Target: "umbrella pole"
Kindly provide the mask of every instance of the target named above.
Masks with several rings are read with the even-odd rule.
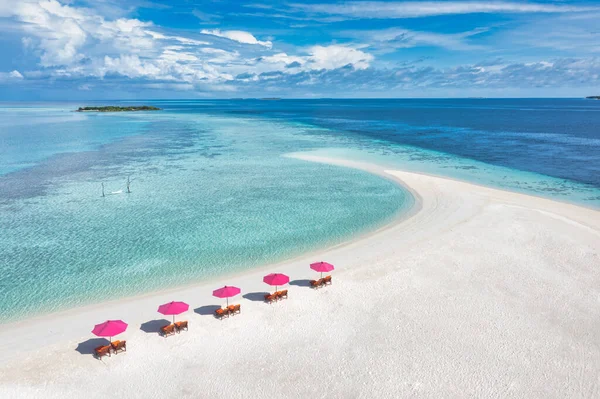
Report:
[[[321,277],[320,278],[322,279],[323,272],[321,272]]]
[[[174,316],[176,315],[173,315],[173,324],[175,324]]]
[[[228,296],[226,299],[227,307],[229,307],[228,302]]]

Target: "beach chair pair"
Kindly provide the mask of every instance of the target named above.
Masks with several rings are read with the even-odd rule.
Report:
[[[278,291],[272,294],[267,294],[264,296],[265,300],[267,303],[271,303],[277,301],[288,298],[288,290],[284,290],[282,291]]]
[[[332,276],[330,275],[318,280],[311,280],[310,285],[311,283],[311,287],[316,289],[319,288],[326,286],[324,285],[328,285],[332,284]]]
[[[110,345],[106,345],[100,346],[94,349],[94,353],[97,358],[100,359],[105,356],[111,357],[111,353],[117,354],[121,352],[126,351],[126,341],[113,341]]]
[[[230,305],[229,307],[225,308],[220,308],[215,311],[215,317],[219,319],[222,319],[226,317],[233,316],[233,315],[241,313],[241,305],[239,304],[237,305]]]
[[[163,336],[163,337],[167,337],[176,333],[180,333],[180,332],[185,330],[186,332],[188,329],[188,321],[179,321],[179,322],[161,327],[161,332]]]

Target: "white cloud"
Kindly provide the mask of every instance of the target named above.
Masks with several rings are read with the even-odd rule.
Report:
[[[45,71],[41,76],[49,76],[67,78],[88,76],[102,78],[113,75],[118,75],[134,79],[162,80],[188,82],[199,80],[209,80],[217,83],[233,79],[231,75],[216,68],[211,63],[225,63],[227,58],[233,59],[236,53],[207,54],[198,48],[211,43],[191,37],[172,35],[161,32],[150,22],[141,21],[137,19],[120,18],[113,20],[107,20],[92,9],[64,5],[55,0],[22,0],[8,7],[0,0],[0,17],[9,17],[21,24],[19,26],[25,36],[22,40],[24,48],[39,56],[39,64]],[[6,80],[9,76],[5,73],[2,78]],[[31,77],[36,73],[32,70]]]
[[[595,6],[579,6],[563,4],[547,4],[524,2],[511,2],[499,1],[495,2],[467,1],[422,1],[400,2],[366,1],[352,1],[341,4],[292,4],[291,8],[319,14],[337,15],[355,18],[378,18],[382,19],[395,18],[412,18],[443,15],[480,13],[553,13],[582,12],[596,10],[600,8]]]
[[[310,50],[311,54],[308,59],[310,63],[311,69],[334,69],[349,65],[353,66],[356,69],[364,69],[368,68],[369,64],[374,58],[372,55],[351,47],[339,45],[332,45],[328,46],[313,46]]]
[[[216,29],[211,30],[203,29],[201,32],[202,34],[215,36],[229,39],[230,40],[245,44],[260,45],[270,49],[272,46],[272,41],[260,41],[255,38],[251,33],[244,31],[235,30],[223,31]]]
[[[233,62],[239,58],[240,54],[236,51],[227,51],[222,49],[212,48],[201,48],[200,51],[202,53],[208,55],[207,62],[217,64],[229,64]]]
[[[271,64],[278,64],[282,67],[284,67],[295,62],[302,64],[306,63],[306,57],[292,56],[285,53],[278,53],[273,55],[261,57],[261,61]]]
[[[167,78],[166,76],[162,76],[161,69],[154,65],[153,63],[140,60],[139,56],[135,55],[122,55],[117,58],[112,58],[109,56],[105,56],[104,61],[103,75],[107,73],[115,73],[132,78],[148,77],[153,78]]]
[[[15,79],[23,79],[23,75],[18,71],[16,70],[14,70],[8,74],[9,77]]]
[[[263,65],[267,64],[273,66],[270,68],[259,68],[259,72],[272,71],[280,71],[290,73],[295,73],[299,71],[318,70],[322,69],[329,70],[343,67],[349,65],[356,69],[366,69],[374,58],[371,54],[362,51],[353,47],[341,45],[336,45],[322,46],[318,45],[309,47],[305,51],[308,55],[299,56],[289,55],[286,53],[278,53],[271,56],[264,56],[259,59],[259,64]],[[286,70],[291,68],[291,71]]]
[[[11,82],[20,81],[24,79],[23,75],[18,71],[14,70],[10,72],[0,72],[0,82]]]

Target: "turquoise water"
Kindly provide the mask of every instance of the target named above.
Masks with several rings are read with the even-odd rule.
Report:
[[[2,319],[64,309],[105,299],[132,295],[193,282],[224,273],[277,261],[340,242],[385,223],[411,206],[413,198],[390,181],[360,171],[300,161],[280,156],[293,150],[318,148],[328,139],[308,133],[306,128],[247,118],[232,118],[170,113],[125,115],[95,115],[55,122],[63,109],[39,110],[47,122],[39,123],[41,134],[30,131],[27,140],[38,139],[47,142],[32,154],[37,159],[15,158],[1,167],[10,171],[0,176],[0,312]],[[107,193],[124,190],[127,176],[132,177],[131,194],[122,193],[101,197],[101,181]],[[15,165],[34,165],[14,170]],[[80,128],[83,136],[72,138]]]
[[[594,128],[600,124],[600,107],[577,102],[508,100],[498,103],[432,101],[318,100],[314,101],[181,101],[157,102],[165,110],[157,113],[83,114],[70,112],[78,105],[61,105],[0,107],[0,321],[176,286],[285,259],[341,242],[378,227],[407,211],[415,202],[406,191],[386,179],[355,170],[297,160],[286,156],[297,152],[375,162],[386,167],[424,172],[600,208],[600,133]],[[124,193],[128,176],[132,179],[131,194]],[[101,198],[101,182],[107,195]]]

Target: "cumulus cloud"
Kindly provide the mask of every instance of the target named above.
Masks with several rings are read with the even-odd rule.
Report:
[[[311,13],[336,15],[354,18],[373,18],[380,19],[403,18],[413,18],[444,15],[481,13],[559,13],[592,11],[600,9],[596,6],[581,6],[562,4],[556,4],[521,2],[511,2],[499,1],[495,2],[467,1],[420,1],[402,2],[364,1],[350,1],[339,4],[330,3],[316,4],[292,4],[291,8]]]
[[[332,45],[328,46],[313,46],[310,50],[311,54],[308,61],[312,64],[312,69],[333,69],[348,65],[350,65],[356,69],[364,69],[368,68],[369,64],[374,58],[372,55],[351,47],[339,45]]]
[[[10,72],[0,72],[0,82],[13,81],[19,81],[24,79],[23,75],[18,71],[14,70]]]
[[[222,31],[218,29],[206,30],[208,29],[203,29],[200,33],[207,35],[215,36],[228,39],[234,41],[244,44],[259,45],[263,46],[269,49],[272,48],[272,41],[260,41],[250,33],[245,31],[236,30],[232,30]]]
[[[16,70],[12,70],[8,75],[9,78],[18,79],[23,79],[23,75],[18,71]]]
[[[269,72],[274,70],[281,71],[287,70],[286,72],[294,73],[300,70],[306,71],[323,69],[328,70],[339,68],[345,66],[349,66],[355,69],[367,69],[374,57],[370,54],[349,46],[339,45],[322,46],[318,45],[305,48],[306,55],[289,55],[286,53],[279,53],[269,56],[265,56],[258,59],[260,66],[270,65],[274,67],[266,68]]]
[[[14,18],[24,35],[22,42],[24,47],[39,55],[39,65],[44,68],[45,73],[55,77],[66,78],[89,76],[101,78],[118,75],[134,79],[145,79],[190,82],[196,80],[209,80],[221,82],[233,79],[228,73],[222,73],[210,64],[217,59],[213,54],[210,58],[197,48],[211,44],[193,37],[187,37],[159,32],[153,23],[127,18],[108,20],[92,9],[64,5],[55,0],[21,0],[10,7],[0,6],[0,17]]]

